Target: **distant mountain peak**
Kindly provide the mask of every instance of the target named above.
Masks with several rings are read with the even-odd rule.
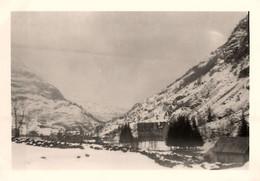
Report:
[[[76,101],[83,106],[85,110],[86,110],[92,114],[96,117],[105,122],[109,121],[117,117],[119,117],[126,113],[127,109],[119,107],[120,106],[115,106],[109,105],[111,106],[99,104],[92,101]]]

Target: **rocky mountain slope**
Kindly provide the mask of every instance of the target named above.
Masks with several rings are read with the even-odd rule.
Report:
[[[64,130],[83,131],[86,133],[94,133],[96,126],[102,124],[102,122],[91,114],[87,112],[79,105],[70,101],[66,100],[59,90],[50,84],[46,82],[39,77],[31,70],[27,67],[18,61],[12,58],[11,77],[11,87],[12,109],[12,114],[14,111],[14,106],[17,107],[17,115],[22,115],[24,111],[23,129],[24,128],[27,130],[23,133],[27,133],[33,130],[36,131],[41,132],[42,128],[49,128],[59,130]],[[13,120],[13,127],[14,125],[14,118]]]
[[[242,109],[247,120],[249,116],[249,23],[248,16],[240,21],[231,34],[226,43],[211,53],[206,59],[190,69],[181,77],[158,93],[142,102],[135,104],[121,119],[117,119],[106,124],[102,131],[102,136],[118,136],[118,126],[126,122],[130,123],[134,136],[137,136],[136,126],[138,122],[157,122],[168,121],[172,118],[181,114],[185,114],[196,119],[197,124],[204,139],[209,139],[224,135],[235,135],[239,124],[239,120],[242,114]],[[208,122],[208,117],[209,111],[212,116],[212,121]],[[173,67],[173,70],[178,67]]]

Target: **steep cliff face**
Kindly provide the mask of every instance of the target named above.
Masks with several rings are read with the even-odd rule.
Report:
[[[103,135],[117,132],[118,125],[129,122],[131,126],[135,136],[137,136],[136,131],[136,124],[139,122],[157,122],[168,121],[173,117],[184,114],[195,118],[202,134],[205,140],[211,137],[217,137],[223,135],[236,135],[238,125],[243,110],[247,120],[249,113],[249,35],[248,16],[240,21],[228,39],[226,43],[210,54],[206,59],[190,69],[181,77],[157,94],[149,98],[142,102],[136,104],[120,119],[107,123],[102,132]],[[207,121],[209,112],[212,116],[211,122]]]
[[[61,92],[51,84],[47,83],[36,75],[34,72],[24,65],[13,59],[12,61],[11,78],[11,87],[12,109],[12,114],[16,106],[18,116],[24,114],[23,124],[22,128],[24,134],[32,131],[37,131],[41,132],[41,128],[50,128],[60,130],[74,130],[83,131],[86,133],[94,133],[95,127],[101,123],[100,121],[87,112],[80,106],[65,99]],[[14,118],[13,120],[13,127],[14,125]]]

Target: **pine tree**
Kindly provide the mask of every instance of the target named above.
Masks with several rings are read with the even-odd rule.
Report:
[[[121,130],[119,142],[122,143],[132,143],[134,138],[133,137],[132,132],[131,134],[131,129],[129,125],[130,124],[125,124],[122,128]]]
[[[249,135],[249,127],[247,121],[245,120],[244,111],[243,109],[242,111],[242,115],[240,120],[240,124],[241,124],[239,128],[238,135],[236,136],[243,137],[248,137]]]
[[[182,116],[178,116],[177,120],[173,119],[171,121],[167,137],[166,141],[166,145],[169,146],[191,147],[196,146],[200,146],[204,143],[203,142],[202,138],[197,128],[197,126],[195,120],[193,122],[191,127],[190,121],[187,116],[180,115]]]
[[[196,121],[194,117],[192,117],[192,127],[193,129],[197,129],[197,126]]]
[[[202,138],[197,127],[195,119],[193,119],[192,122],[193,131],[192,132],[192,139],[193,143],[192,141],[192,146],[202,146],[203,144],[204,143]]]

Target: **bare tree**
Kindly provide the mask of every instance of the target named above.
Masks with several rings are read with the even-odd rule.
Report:
[[[24,114],[24,110],[23,108],[22,113],[19,114],[19,104],[17,99],[16,98],[12,100],[13,114],[15,126],[15,137],[19,137],[20,135],[20,130],[21,126],[25,123],[23,121],[25,116]]]

